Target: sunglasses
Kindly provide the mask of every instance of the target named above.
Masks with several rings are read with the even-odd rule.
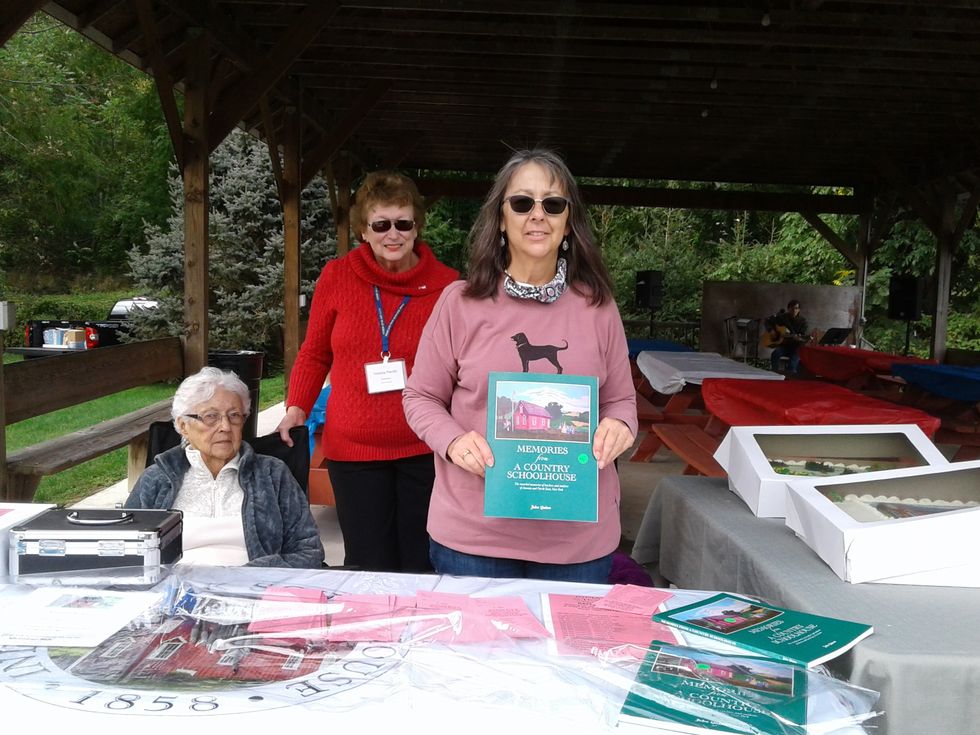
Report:
[[[376,233],[384,233],[389,231],[393,225],[398,232],[410,232],[415,226],[415,220],[399,219],[397,220],[380,220],[372,222],[368,225]]]
[[[520,214],[526,214],[531,212],[536,202],[541,204],[545,213],[549,215],[558,215],[564,212],[570,203],[566,198],[559,196],[549,196],[542,199],[537,199],[524,195],[513,195],[506,198],[513,212]]]

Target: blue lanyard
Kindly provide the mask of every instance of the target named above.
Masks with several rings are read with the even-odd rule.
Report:
[[[382,345],[382,356],[386,361],[389,354],[389,338],[393,325],[398,317],[402,312],[410,297],[406,295],[391,318],[389,322],[385,323],[380,296],[380,289],[375,284],[374,289],[374,295],[378,318],[381,331]]]

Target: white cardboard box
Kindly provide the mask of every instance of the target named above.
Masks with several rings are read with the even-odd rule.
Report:
[[[786,524],[844,580],[853,583],[872,582],[942,586],[980,587],[980,506],[921,516],[874,521],[858,521],[830,499],[835,494],[841,497],[849,495],[941,501],[980,501],[980,460],[948,464],[944,467],[922,467],[832,478],[813,478],[794,480],[788,487]]]
[[[0,502],[0,578],[9,574],[9,553],[10,529],[35,517],[45,510],[56,506],[52,504],[30,503],[10,503]]]
[[[729,488],[746,502],[755,515],[762,517],[784,517],[786,513],[786,487],[792,477],[775,472],[769,459],[804,456],[839,459],[852,463],[865,463],[884,456],[901,458],[903,466],[945,465],[949,462],[917,425],[891,425],[749,426],[730,429],[713,456],[728,474]]]

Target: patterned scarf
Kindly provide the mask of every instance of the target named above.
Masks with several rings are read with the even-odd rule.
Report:
[[[514,298],[535,300],[544,303],[553,303],[563,294],[567,287],[566,278],[566,261],[563,257],[557,260],[557,271],[555,277],[549,282],[540,286],[518,282],[505,270],[504,288],[506,293]]]

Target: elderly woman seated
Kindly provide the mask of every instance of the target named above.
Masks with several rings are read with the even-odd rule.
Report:
[[[183,562],[228,566],[246,564],[254,566],[320,567],[325,554],[306,496],[285,464],[276,458],[257,454],[242,440],[243,426],[251,405],[247,386],[233,373],[207,367],[184,380],[176,391],[171,411],[175,427],[182,437],[181,445],[160,453],[138,481],[126,503],[127,508],[176,509],[183,511]]]

